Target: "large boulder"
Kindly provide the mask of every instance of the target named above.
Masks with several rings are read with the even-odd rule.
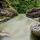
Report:
[[[37,24],[32,25],[30,29],[31,29],[32,34],[34,34],[34,35],[39,37],[40,35],[40,24],[37,23]]]
[[[30,10],[26,13],[26,15],[27,17],[32,18],[36,18],[40,17],[40,9],[38,8],[34,8]]]

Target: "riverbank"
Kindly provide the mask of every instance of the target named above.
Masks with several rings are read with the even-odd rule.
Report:
[[[30,26],[36,23],[40,23],[36,21],[25,16],[27,15],[23,14],[19,14],[17,17],[13,18],[10,20],[1,24],[0,25],[0,31],[1,29],[4,33],[5,32],[9,33],[10,37],[8,38],[7,39],[7,40],[10,39],[10,40],[14,39],[12,40],[30,40],[31,39],[32,40],[30,27],[32,27]],[[5,36],[4,39],[5,40],[6,40]],[[13,39],[11,39],[10,38],[11,37]],[[33,39],[35,39],[34,37]]]

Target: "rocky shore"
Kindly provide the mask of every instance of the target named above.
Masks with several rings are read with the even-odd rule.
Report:
[[[10,10],[7,10],[7,9],[0,9],[0,16],[1,18],[0,18],[0,22],[5,22],[5,21],[8,21],[10,19],[18,15],[18,12],[15,9],[14,11],[13,10],[11,11],[11,9]],[[13,11],[13,12],[12,11]],[[2,18],[3,17],[3,18]]]
[[[16,11],[14,8],[9,7],[9,5],[7,5],[5,0],[0,0],[0,22],[4,22],[7,21],[12,18],[18,15],[17,9]]]
[[[34,8],[30,10],[26,13],[26,15],[27,17],[32,18],[36,18],[40,17],[40,9],[38,8]]]

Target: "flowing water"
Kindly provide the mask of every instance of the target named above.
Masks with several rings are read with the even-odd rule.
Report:
[[[34,20],[27,17],[26,16],[25,14],[19,14],[17,17],[13,18],[10,20],[6,22],[0,24],[0,30],[4,31],[5,32],[9,33],[9,37],[0,37],[0,40],[38,40],[38,38],[37,38],[31,34],[31,30],[30,29],[31,25],[35,25],[34,24],[39,22],[35,21]],[[39,38],[39,40],[40,40],[40,39]]]

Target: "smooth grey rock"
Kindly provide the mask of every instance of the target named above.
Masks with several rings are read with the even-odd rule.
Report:
[[[39,36],[40,36],[40,24],[35,24],[31,26],[31,31],[34,35]]]

